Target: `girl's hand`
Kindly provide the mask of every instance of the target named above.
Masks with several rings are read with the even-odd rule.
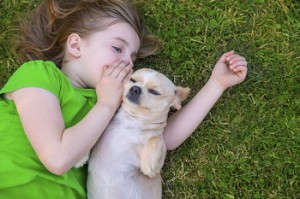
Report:
[[[97,98],[98,102],[108,106],[114,109],[117,109],[120,105],[123,93],[124,87],[125,82],[128,81],[128,80],[131,75],[133,71],[132,69],[133,65],[127,62],[122,61],[118,61],[109,66],[105,66],[101,77],[96,87]]]
[[[212,72],[211,79],[216,81],[223,90],[227,89],[229,87],[233,86],[242,82],[245,80],[247,73],[247,62],[245,58],[237,54],[236,55],[234,51],[230,51],[222,55],[222,56],[216,64]]]

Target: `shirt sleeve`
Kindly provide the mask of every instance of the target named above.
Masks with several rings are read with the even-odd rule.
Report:
[[[59,98],[60,89],[61,87],[62,77],[63,73],[58,69],[54,63],[49,61],[36,60],[34,61],[30,61],[25,63],[19,68],[16,71],[10,78],[8,81],[0,91],[0,95],[14,91],[22,88],[31,87],[35,87],[47,90],[54,94]]]

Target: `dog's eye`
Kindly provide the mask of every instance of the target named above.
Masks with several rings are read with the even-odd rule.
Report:
[[[150,89],[147,91],[151,94],[156,95],[162,95],[160,93],[155,90],[151,89]]]
[[[137,81],[132,78],[130,78],[130,81],[134,83],[137,83],[135,82]]]

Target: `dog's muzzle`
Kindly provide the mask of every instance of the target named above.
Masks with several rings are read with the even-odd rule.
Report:
[[[131,101],[131,102],[136,104],[139,105],[140,99],[140,97],[142,93],[142,89],[140,87],[136,86],[132,86],[128,92],[126,96],[129,101]]]

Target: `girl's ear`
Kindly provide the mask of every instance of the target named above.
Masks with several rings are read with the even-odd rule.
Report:
[[[181,87],[177,87],[175,91],[175,97],[173,105],[174,108],[178,110],[181,108],[181,102],[187,99],[188,96],[190,92],[190,88],[186,87],[186,88]]]
[[[71,34],[70,34],[67,40],[67,44],[66,49],[69,55],[70,55],[77,58],[80,57],[81,53],[80,45],[81,43],[81,38],[78,34],[74,33],[73,33]]]

